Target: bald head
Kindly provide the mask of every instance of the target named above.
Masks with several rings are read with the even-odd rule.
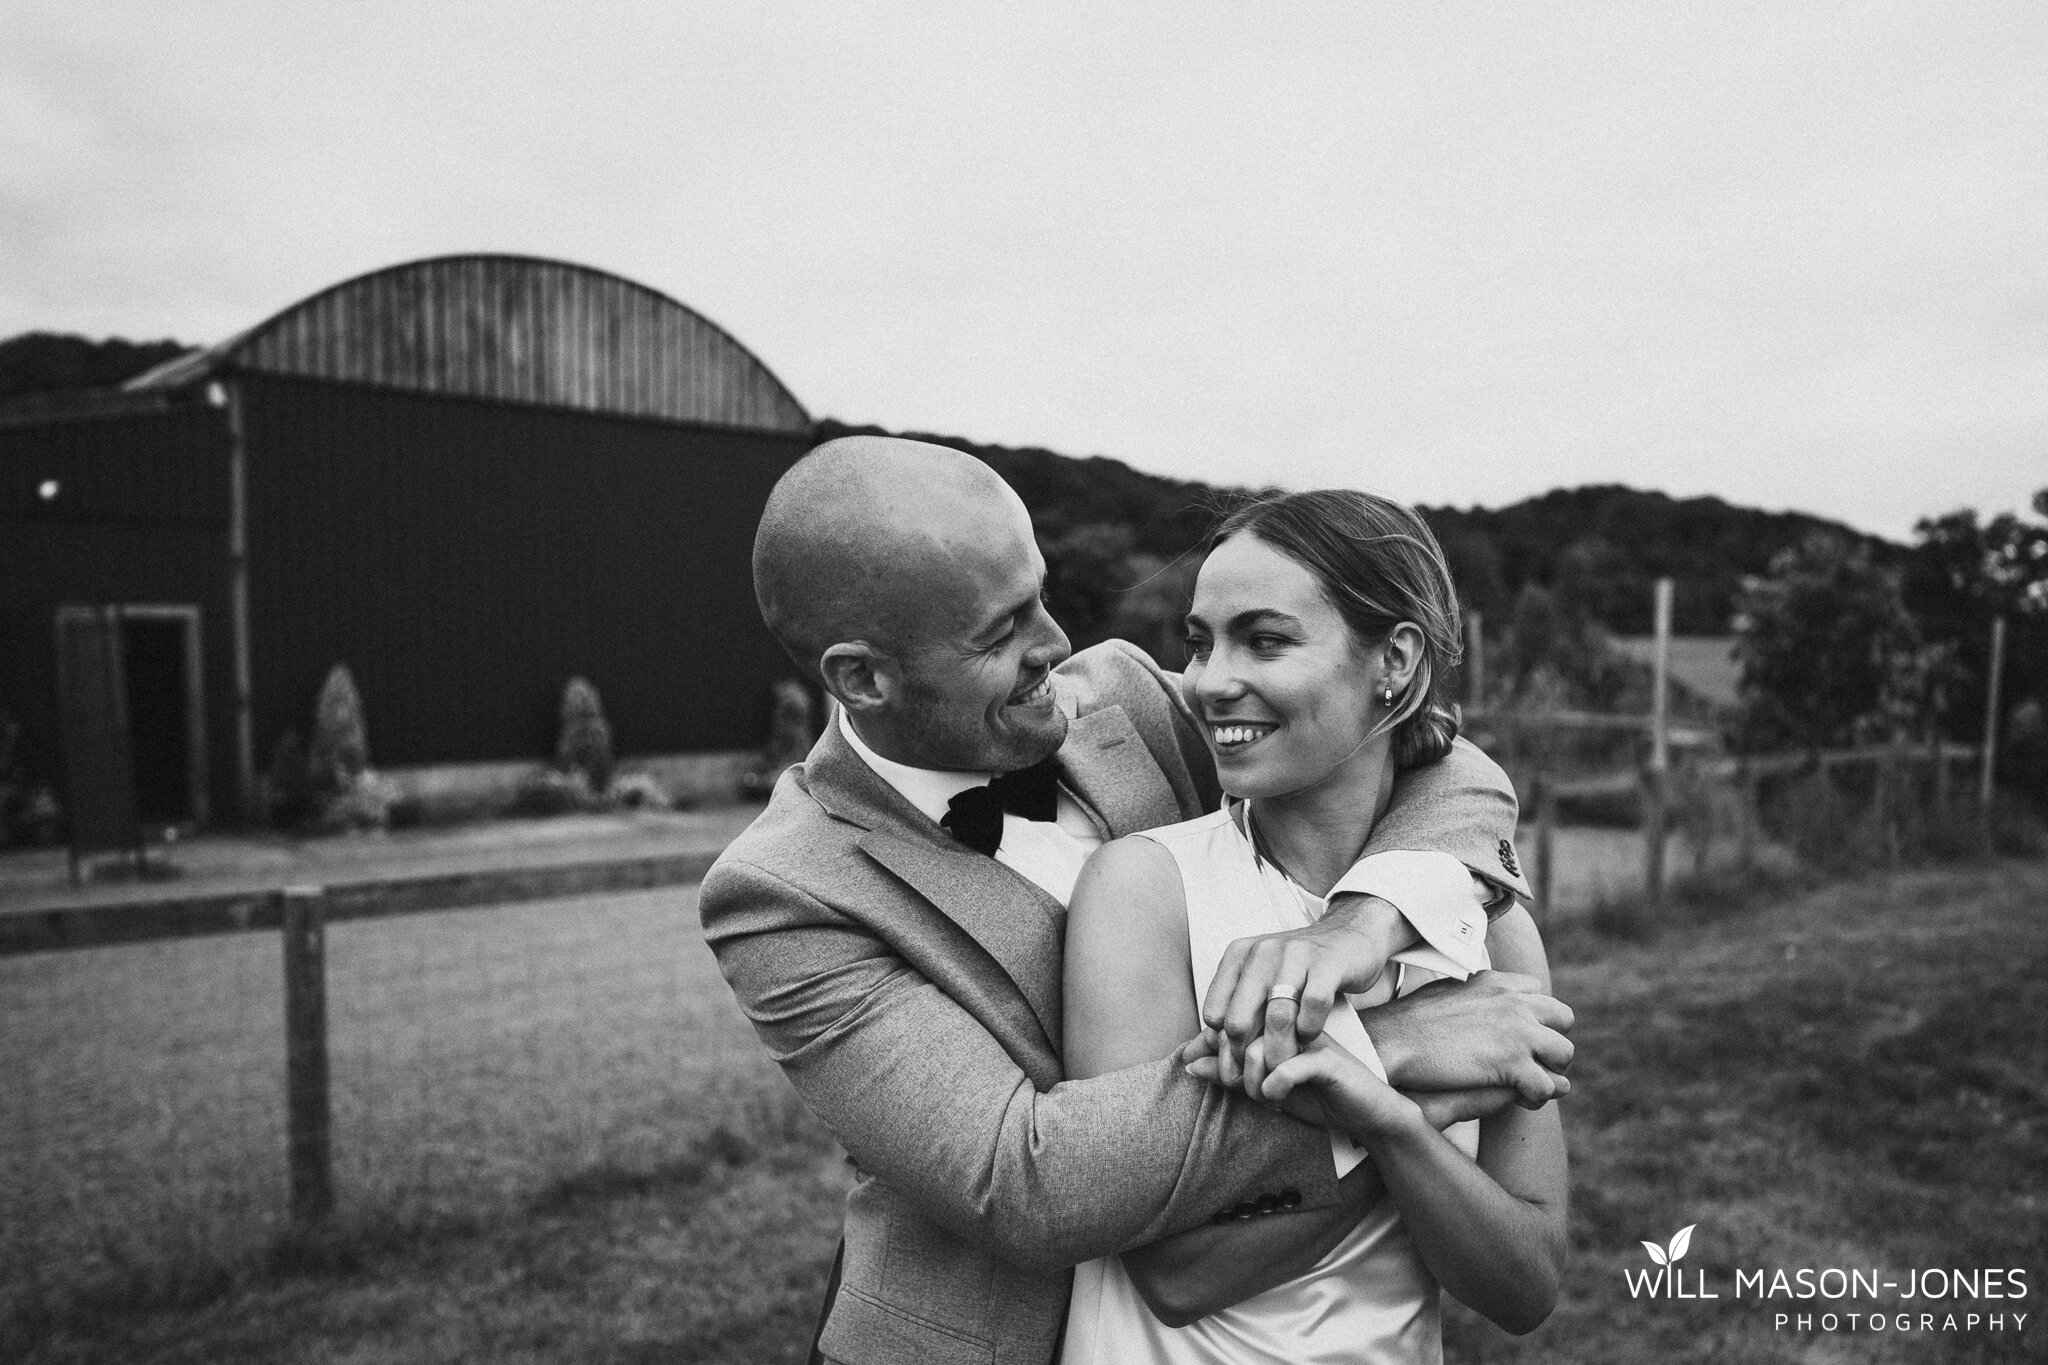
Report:
[[[831,441],[813,450],[786,473],[771,493],[755,539],[753,565],[757,602],[771,632],[813,679],[822,653],[833,644],[861,640],[892,653],[915,647],[919,640],[973,605],[969,590],[983,561],[1032,552],[1029,514],[1013,490],[984,463],[948,447],[890,437],[856,436]]]

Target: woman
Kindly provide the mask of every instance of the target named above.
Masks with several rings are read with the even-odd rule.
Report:
[[[1229,801],[1213,816],[1107,844],[1091,859],[1073,893],[1065,951],[1065,1043],[1068,1074],[1083,1078],[1160,1057],[1202,1030],[1197,1005],[1229,940],[1309,924],[1389,803],[1396,772],[1441,758],[1455,741],[1457,719],[1439,691],[1459,648],[1453,585],[1434,537],[1412,510],[1366,494],[1331,489],[1267,499],[1234,514],[1211,540],[1189,613],[1185,697],[1204,724]],[[1442,1132],[1340,1043],[1369,1050],[1355,1013],[1339,1009],[1316,1045],[1266,1075],[1255,1042],[1243,1081],[1264,1102],[1317,1100],[1340,1155],[1355,1142],[1371,1156],[1343,1178],[1341,1208],[1191,1231],[1078,1269],[1062,1365],[1265,1361],[1420,1362],[1441,1360],[1438,1286],[1513,1332],[1532,1330],[1553,1307],[1565,1241],[1565,1158],[1556,1110],[1508,1107]],[[1487,943],[1493,966],[1549,980],[1540,940],[1526,912],[1516,908],[1493,923]],[[1361,1008],[1422,985],[1432,973],[1403,967],[1351,1002]],[[1215,1081],[1218,1065],[1201,1038],[1185,1050],[1193,1073]],[[1311,1246],[1298,1245],[1299,1218],[1320,1219]]]

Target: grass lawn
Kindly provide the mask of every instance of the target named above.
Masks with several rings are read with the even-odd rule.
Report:
[[[1559,1309],[1541,1330],[1517,1341],[1455,1307],[1449,1314],[1450,1358],[1465,1361],[1987,1361],[2048,1359],[2048,1324],[2039,1315],[2048,1268],[2048,866],[2008,861],[1995,867],[1915,872],[1845,884],[1712,922],[1673,925],[1648,943],[1617,946],[1568,923],[1553,948],[1557,992],[1577,1010],[1575,1088],[1565,1110],[1573,1167],[1574,1258]],[[1909,1269],[2025,1269],[2027,1297],[1993,1302],[1903,1303],[1892,1290],[1876,1301],[1732,1298],[1737,1269],[1860,1268],[1905,1285]],[[1665,1243],[1684,1226],[1696,1225],[1682,1268],[1705,1274],[1719,1301],[1632,1300],[1622,1270],[1654,1269],[1641,1240]],[[1796,1332],[1798,1314],[1910,1310],[1916,1330]],[[1950,1311],[2006,1313],[2005,1332],[1938,1330]],[[1917,1330],[1926,1311],[1936,1313],[1937,1331]],[[1777,1311],[1794,1315],[1786,1331],[1774,1328]]]
[[[1560,917],[1553,948],[1559,992],[1578,1009],[1576,1087],[1566,1110],[1574,1170],[1574,1258],[1558,1313],[1532,1336],[1513,1340],[1451,1306],[1447,1355],[1452,1361],[1992,1361],[2048,1358],[2038,1317],[2048,1250],[2048,864],[2009,862],[1864,879],[1737,914],[1670,925],[1644,943],[1595,938],[1583,916]],[[443,1120],[426,1098],[384,1097],[392,1133],[447,1132],[465,1199],[355,1200],[328,1238],[291,1242],[179,1293],[127,1288],[0,1328],[0,1359],[32,1361],[768,1361],[800,1359],[836,1231],[844,1177],[835,1149],[765,1067],[675,912],[621,896],[574,911],[533,909],[525,947],[584,962],[558,990],[513,939],[479,985],[390,1036],[394,998],[355,1019],[370,1056],[408,1057],[406,1041],[469,1058],[510,1027],[511,1058],[491,1062],[498,1102],[466,1102]],[[1773,1314],[1915,1309],[1924,1304],[1733,1299],[1736,1270],[1880,1270],[2024,1268],[2028,1297],[1953,1309],[2007,1314],[2006,1331],[1774,1331]],[[1719,1301],[1630,1299],[1622,1270],[1653,1268],[1640,1244],[1691,1226],[1687,1281],[1703,1270]],[[636,960],[664,953],[667,990],[687,987],[688,1003],[644,1004],[587,964],[617,950]],[[473,1147],[503,1125],[552,1131],[530,1140],[525,1179],[499,1181]],[[410,943],[393,961],[434,964],[463,940]],[[268,972],[242,966],[250,990]],[[374,971],[355,988],[372,1002]]]

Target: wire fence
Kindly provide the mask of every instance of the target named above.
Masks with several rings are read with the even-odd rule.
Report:
[[[1894,744],[1811,753],[1729,757],[1710,731],[1690,731],[1662,767],[1646,756],[1642,717],[1527,716],[1515,719],[1516,742],[1499,746],[1522,798],[1538,914],[1590,907],[1632,895],[1660,900],[1676,881],[1751,870],[1763,863],[1797,863],[1833,872],[1977,852],[1987,845],[1989,810],[1977,794],[1981,751],[1956,744]],[[1632,859],[1613,838],[1597,844],[1565,836],[1566,828],[1628,832],[1636,848]],[[1591,869],[1571,866],[1589,857],[1599,865]]]
[[[697,928],[693,887],[343,921],[326,926],[323,970],[331,1190],[338,1219],[417,1225],[501,1211],[595,1170],[653,1173],[700,1150],[713,1130],[786,1109],[789,1092],[737,1011]],[[8,1079],[0,1139],[0,1314],[32,1310],[108,1286],[176,1300],[183,1284],[218,1277],[274,1243],[292,1222],[285,960],[280,932],[256,930],[0,957],[0,1073]]]

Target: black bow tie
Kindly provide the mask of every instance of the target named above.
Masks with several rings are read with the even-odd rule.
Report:
[[[988,784],[967,789],[953,797],[940,823],[960,842],[984,854],[993,855],[1000,845],[1005,812],[1033,820],[1048,821],[1056,819],[1059,771],[1056,758],[1048,758],[1028,768],[998,775]]]

